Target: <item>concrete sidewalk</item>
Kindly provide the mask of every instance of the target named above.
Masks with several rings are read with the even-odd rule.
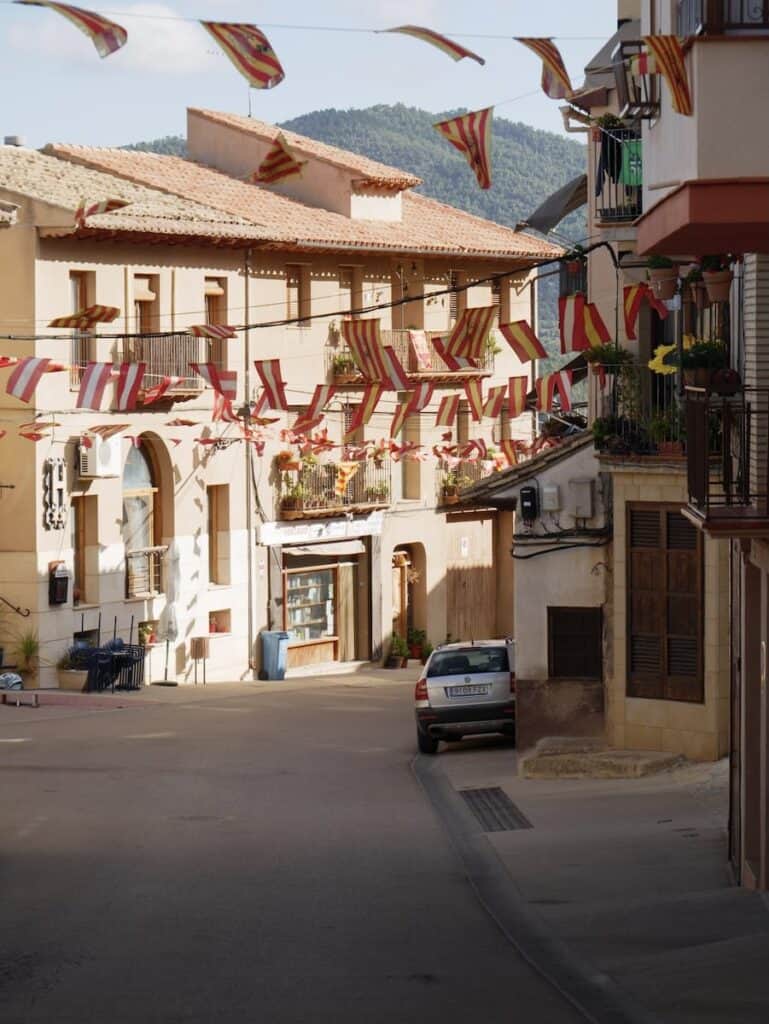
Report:
[[[632,1000],[663,1021],[679,1024],[710,1021],[722,1024],[764,1024],[769,1018],[769,910],[763,895],[734,887],[727,861],[728,762],[685,766],[642,779],[604,780],[541,780],[519,778],[514,753],[509,747],[449,748],[439,755],[440,766],[456,790],[499,785],[534,827],[486,834],[512,879],[522,905],[537,913],[555,937],[568,945],[578,956],[608,975]]]

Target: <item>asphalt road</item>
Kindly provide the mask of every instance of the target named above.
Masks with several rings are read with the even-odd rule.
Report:
[[[521,959],[477,901],[446,835],[411,772],[414,738],[410,683],[367,685],[329,680],[329,684],[281,692],[176,690],[159,704],[106,711],[0,709],[0,832],[0,1020],[5,1024],[232,1022],[371,1024],[400,1022],[570,1024],[583,1019]]]

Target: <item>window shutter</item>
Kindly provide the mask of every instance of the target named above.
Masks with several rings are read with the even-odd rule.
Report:
[[[587,678],[600,680],[602,676],[602,611],[600,607],[548,607],[548,648],[549,660],[548,673],[551,678]]]

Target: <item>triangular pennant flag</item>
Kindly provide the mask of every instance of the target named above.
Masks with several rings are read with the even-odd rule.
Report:
[[[508,387],[508,407],[509,417],[512,421],[525,412],[527,400],[528,377],[524,376],[515,376],[509,378]]]
[[[95,13],[72,6],[51,2],[51,0],[14,0],[14,2],[26,5],[47,7],[64,16],[91,39],[100,57],[104,58],[124,46],[127,40],[127,32],[119,25]]]
[[[466,58],[473,59],[481,65],[485,65],[485,60],[475,53],[461,46],[445,36],[426,28],[410,25],[407,25],[381,31],[389,33],[399,33],[412,36],[434,46],[456,61]]]
[[[247,180],[255,184],[273,184],[293,177],[300,176],[306,161],[298,161],[292,156],[283,133],[279,132],[266,156],[260,164],[257,170],[248,176]]]
[[[547,96],[552,99],[564,99],[570,97],[573,91],[571,83],[558,47],[554,44],[550,38],[524,37],[516,37],[516,40],[534,52],[542,61],[541,87]]]
[[[120,363],[116,391],[116,406],[119,411],[127,411],[132,410],[136,407],[139,393],[141,389],[147,363],[140,362],[138,363]]]
[[[684,53],[680,39],[673,35],[653,35],[641,37],[655,63],[655,69],[665,80],[670,91],[673,110],[682,115],[689,116],[693,114],[693,109]]]
[[[430,383],[422,383],[412,390],[408,406],[409,413],[418,413],[423,411],[431,402],[434,392],[434,385]]]
[[[252,88],[269,89],[277,85],[286,77],[283,69],[266,36],[255,26],[250,24],[201,21],[202,25],[216,41],[236,68],[247,80]]]
[[[491,127],[493,112],[493,106],[483,109],[433,124],[433,127],[464,155],[474,173],[481,189],[491,188]]]
[[[589,347],[585,332],[585,297],[581,292],[577,294],[559,297],[559,325],[562,354],[578,351],[583,351]]]
[[[100,407],[106,385],[110,381],[112,374],[112,364],[89,362],[82,376],[75,408],[83,408],[98,411]]]
[[[521,363],[548,357],[546,351],[526,320],[519,320],[508,324],[499,325],[499,331],[515,353]]]

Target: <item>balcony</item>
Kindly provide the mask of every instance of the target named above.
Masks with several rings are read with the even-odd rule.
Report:
[[[426,334],[426,347],[421,364],[409,340],[409,330],[381,330],[382,345],[393,347],[397,357],[407,373],[410,382],[430,381],[435,382],[442,381],[455,382],[470,376],[487,376],[493,373],[495,352],[497,348],[495,337],[491,334],[483,350],[476,370],[450,371],[433,347],[433,334]],[[340,340],[336,346],[328,346],[325,350],[325,369],[335,385],[361,389],[366,382],[357,367],[347,346]],[[438,338],[446,336],[435,334]]]
[[[183,333],[166,335],[145,335],[140,338],[125,338],[120,345],[116,357],[118,362],[146,362],[145,377],[146,387],[158,385],[163,377],[179,378],[178,382],[166,392],[166,397],[196,396],[206,387],[202,378],[192,373],[189,364],[193,362],[203,363],[211,362],[220,367],[225,365],[223,342],[218,339],[199,338]]]
[[[607,368],[603,388],[597,380],[596,415],[592,424],[595,446],[602,455],[623,459],[649,458],[683,459],[686,435],[677,390],[676,376],[657,374],[645,366],[629,363]]]
[[[769,464],[769,388],[746,388],[742,393],[732,397],[717,396],[699,388],[686,388],[686,419],[688,443],[687,466],[689,500],[685,513],[692,522],[714,537],[769,537],[769,505],[768,494]]]
[[[436,490],[436,505],[441,506],[447,506],[459,503],[462,492],[490,475],[494,471],[491,461],[471,460],[462,460],[456,467],[449,469],[445,466],[437,465],[436,470],[435,482]]]
[[[631,221],[640,216],[642,209],[642,145],[639,132],[633,127],[608,127],[594,128],[592,144],[592,156],[595,173],[596,190],[594,206],[596,220],[605,223],[613,223]]]
[[[154,596],[163,592],[162,579],[162,559],[167,549],[164,545],[135,550],[126,554],[126,599]]]
[[[347,513],[366,513],[376,509],[387,508],[391,502],[391,463],[387,460],[378,465],[373,459],[359,462],[358,469],[347,485],[341,497],[336,491],[339,468],[337,463],[323,463],[303,467],[299,472],[282,472],[282,484],[276,495],[276,519],[281,520],[325,518]]]
[[[677,7],[677,33],[679,37],[693,36],[706,34],[711,35],[761,33],[769,33],[769,0],[679,0]]]

